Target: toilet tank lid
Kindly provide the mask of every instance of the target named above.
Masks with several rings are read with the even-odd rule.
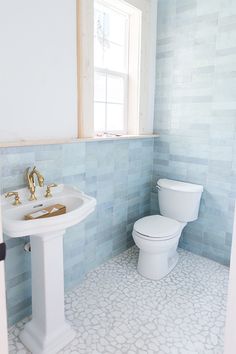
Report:
[[[157,183],[157,186],[168,189],[176,191],[185,192],[201,192],[203,191],[203,187],[204,186],[200,185],[189,183],[178,181],[167,179],[159,179]]]

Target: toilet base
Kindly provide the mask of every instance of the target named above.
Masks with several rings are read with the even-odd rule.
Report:
[[[154,280],[160,280],[172,271],[178,262],[179,255],[178,254],[176,250],[173,252],[163,253],[159,254],[151,253],[146,252],[140,249],[137,269],[140,274],[141,275],[149,279]]]

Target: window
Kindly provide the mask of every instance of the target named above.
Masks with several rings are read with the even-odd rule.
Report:
[[[94,12],[94,128],[95,132],[106,132],[127,133],[128,91],[128,57],[129,35],[129,15],[118,8],[114,7],[103,1],[95,1]]]
[[[79,137],[92,137],[99,133],[108,132],[120,134],[152,134],[153,130],[155,81],[156,30],[157,0],[77,0],[78,12],[78,93]]]

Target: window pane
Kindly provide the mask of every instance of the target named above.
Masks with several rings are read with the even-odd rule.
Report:
[[[123,131],[124,129],[124,106],[120,104],[107,104],[107,130],[110,131]]]
[[[99,37],[108,39],[109,35],[110,22],[109,9],[101,4],[95,3],[94,14],[94,35]]]
[[[125,45],[126,39],[126,24],[128,16],[110,8],[97,3],[95,3],[94,16],[94,35],[101,38],[121,45]]]
[[[104,49],[104,64],[107,69],[120,72],[125,72],[126,67],[125,58],[125,48],[115,44],[109,43],[109,46]]]
[[[104,67],[104,53],[103,44],[100,39],[99,40],[96,36],[94,39],[94,65],[97,67]]]
[[[126,35],[126,21],[127,17],[126,16],[121,14],[118,12],[111,10],[109,12],[109,25],[108,40],[121,45],[125,45]]]
[[[106,117],[105,119],[106,110],[105,103],[95,103],[94,106],[94,130],[98,132],[104,132],[105,130],[105,125]]]
[[[108,75],[107,80],[107,100],[108,102],[119,103],[124,103],[124,79],[120,77]]]
[[[105,102],[106,100],[106,75],[101,73],[95,72],[94,77],[94,100],[96,101],[100,101]]]

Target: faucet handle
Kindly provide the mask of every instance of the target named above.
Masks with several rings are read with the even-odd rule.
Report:
[[[17,192],[9,192],[5,194],[5,198],[9,198],[9,197],[13,196],[15,197],[14,201],[12,205],[17,206],[21,204],[20,197],[19,198],[19,193]]]
[[[53,183],[48,185],[47,186],[45,196],[47,198],[52,197],[51,188],[57,187],[57,184]]]

